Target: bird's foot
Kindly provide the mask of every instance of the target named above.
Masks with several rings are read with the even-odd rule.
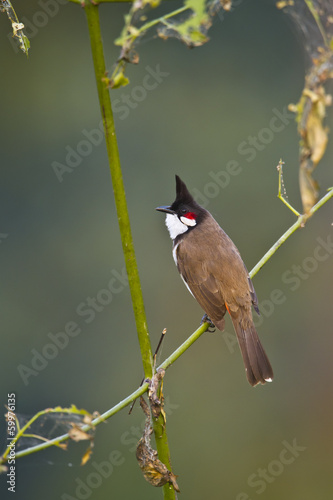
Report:
[[[204,314],[201,321],[201,325],[206,322],[208,322],[210,325],[207,330],[207,331],[211,333],[215,332],[215,326],[211,319],[209,318],[207,314]]]

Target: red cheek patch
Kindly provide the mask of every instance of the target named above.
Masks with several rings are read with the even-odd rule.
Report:
[[[196,225],[196,216],[193,212],[189,212],[185,215],[180,217],[180,221],[187,226],[192,227]]]

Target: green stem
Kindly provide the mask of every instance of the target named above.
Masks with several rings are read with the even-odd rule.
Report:
[[[105,137],[112,181],[123,250],[129,282],[136,325],[144,371],[145,378],[151,378],[153,374],[153,359],[150,340],[148,331],[143,299],[133,242],[120,162],[114,122],[109,91],[104,81],[106,75],[106,71],[100,27],[98,6],[87,2],[84,7],[87,18],[97,87],[104,128]]]
[[[152,378],[153,372],[153,359],[148,331],[143,299],[135,256],[132,237],[119,157],[109,91],[103,80],[106,76],[106,72],[101,35],[98,10],[97,5],[86,4],[85,9],[87,17],[96,78],[98,92],[104,128],[115,199],[122,242],[132,299],[144,370],[145,378]],[[161,415],[154,423],[154,429],[159,459],[171,470],[170,455],[165,425]],[[163,487],[164,500],[176,500],[174,489],[168,484]],[[143,385],[140,392],[146,390]]]
[[[172,468],[170,460],[169,447],[168,441],[167,434],[165,430],[165,422],[162,412],[157,419],[153,419],[153,427],[157,450],[160,461],[165,464],[169,471],[172,471]],[[176,500],[176,493],[173,487],[169,482],[163,486],[163,490],[164,500]]]
[[[186,6],[184,6],[180,8],[165,15],[158,18],[152,20],[141,26],[137,31],[135,35],[129,35],[123,39],[121,45],[122,45],[129,40],[133,43],[141,34],[147,31],[154,26],[172,17],[174,17],[182,13],[187,10],[190,10],[190,7]]]

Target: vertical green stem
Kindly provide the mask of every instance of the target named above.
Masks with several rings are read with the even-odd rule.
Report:
[[[144,370],[145,378],[152,378],[153,372],[153,359],[144,306],[133,242],[123,182],[113,116],[109,91],[105,83],[106,72],[100,27],[98,6],[87,1],[84,6],[87,18],[91,45],[98,93],[104,129],[110,168],[123,249],[129,281],[136,324]],[[154,430],[159,458],[170,471],[171,469],[168,443],[164,420],[162,414],[154,423]],[[164,500],[176,500],[175,492],[172,486],[168,484],[163,487]]]
[[[168,441],[167,435],[165,427],[165,423],[164,418],[161,413],[158,418],[153,420],[153,427],[157,450],[159,459],[165,464],[169,471],[172,471]],[[163,486],[163,490],[164,500],[176,500],[176,493],[173,487],[169,482]]]
[[[84,6],[88,24],[96,80],[101,112],[103,121],[105,137],[114,193],[116,207],[122,243],[132,300],[138,337],[141,351],[145,377],[151,379],[153,372],[153,359],[145,312],[143,299],[131,231],[127,205],[121,169],[110,96],[108,88],[103,80],[106,76],[106,72],[102,41],[99,18],[98,6],[87,1]]]

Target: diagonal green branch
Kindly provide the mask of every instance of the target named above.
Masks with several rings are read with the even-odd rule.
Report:
[[[316,205],[312,207],[309,214],[300,216],[296,222],[283,234],[252,270],[250,273],[251,278],[255,275],[272,256],[278,249],[296,230],[304,225],[309,217],[315,214],[329,199],[333,198],[333,188],[331,188],[325,196],[321,198]],[[88,431],[91,426],[95,427],[108,419],[129,405],[141,395],[145,393],[148,387],[148,383],[145,383],[124,399],[113,407],[92,421],[91,424],[82,428],[83,431]],[[172,365],[202,334],[206,332],[210,324],[205,322],[180,346],[157,368],[166,369]],[[16,453],[16,459],[42,450],[58,444],[70,438],[69,434],[65,434],[49,441],[26,449]],[[6,462],[4,456],[0,458],[0,465]]]
[[[148,383],[144,383],[143,385],[122,401],[98,417],[93,420],[88,426],[88,424],[80,428],[83,432],[87,432],[91,427],[95,427],[105,421],[124,408],[130,404],[141,395],[145,393],[148,387]],[[43,443],[25,449],[21,451],[16,452],[15,458],[19,458],[48,448],[70,439],[69,433],[66,433],[53,439]],[[7,455],[7,453],[0,457],[0,465],[6,461],[5,459]],[[39,412],[34,418],[34,420],[43,412]]]
[[[298,217],[297,221],[282,235],[268,251],[260,260],[252,270],[249,274],[251,278],[256,274],[288,238],[298,229],[304,226],[308,219],[320,208],[331,198],[333,197],[333,188],[331,188],[326,195],[322,198],[311,208],[309,212]]]
[[[105,138],[111,174],[120,232],[131,294],[134,313],[141,354],[144,370],[145,378],[151,378],[153,373],[153,359],[140,281],[134,248],[126,199],[121,169],[114,122],[109,91],[104,80],[106,76],[106,71],[100,26],[99,17],[98,6],[88,2],[84,6],[88,24],[95,74],[102,118],[104,127]]]

